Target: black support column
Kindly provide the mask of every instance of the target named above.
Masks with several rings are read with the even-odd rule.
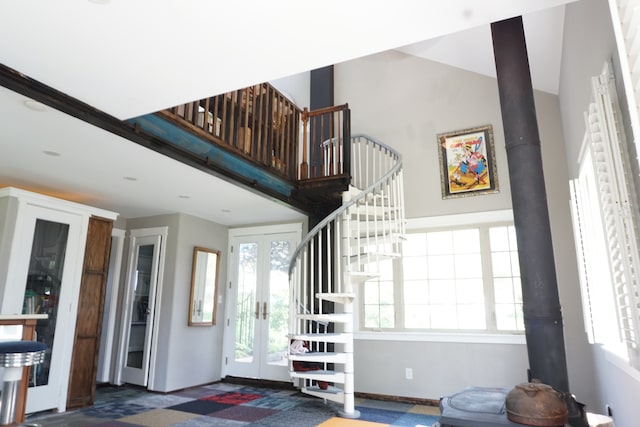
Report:
[[[525,327],[531,378],[535,378],[563,392],[569,391],[561,309],[559,299],[541,155],[540,141],[524,33],[521,17],[517,17],[491,24],[495,60],[508,163],[514,219],[518,244],[523,296]]]
[[[310,109],[312,110],[326,107],[334,106],[334,92],[333,65],[313,70],[310,73]]]
[[[332,65],[316,69],[310,71],[310,110],[320,109],[326,107],[330,107],[334,105],[334,67]],[[317,128],[313,122],[310,126],[309,132],[313,141],[320,141],[322,135],[330,135],[330,123],[328,120],[323,122],[322,128]],[[327,211],[324,208],[320,214],[309,218],[309,230],[326,216]],[[313,157],[316,162],[319,162],[322,157],[321,152],[321,146],[311,148],[317,151]],[[310,167],[322,167],[317,163],[315,165],[310,165]],[[334,206],[329,210],[334,210]]]

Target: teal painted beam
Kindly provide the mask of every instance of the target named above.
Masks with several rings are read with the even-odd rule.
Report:
[[[210,164],[244,178],[250,182],[254,181],[262,186],[286,197],[290,197],[294,189],[294,185],[288,181],[266,171],[246,160],[200,138],[172,123],[154,114],[150,114],[127,120],[130,124],[139,126],[141,130],[157,137],[205,161],[207,159]]]

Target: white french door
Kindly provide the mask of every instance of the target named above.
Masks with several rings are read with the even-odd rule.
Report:
[[[118,383],[124,382],[146,387],[149,379],[149,374],[153,361],[153,347],[155,316],[157,300],[156,296],[161,279],[162,264],[164,259],[163,244],[167,233],[146,234],[144,230],[132,230],[130,249],[130,254],[123,317],[123,327],[121,340]]]
[[[223,361],[223,374],[233,376],[281,381],[289,380],[286,356],[288,344],[289,294],[288,268],[291,257],[301,238],[301,224],[288,225],[272,226],[230,230],[229,236],[230,248],[229,282],[227,292],[227,309],[225,325],[225,357]]]

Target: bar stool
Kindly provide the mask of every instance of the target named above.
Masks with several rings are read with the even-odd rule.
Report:
[[[36,341],[7,341],[5,342],[0,342],[0,367],[4,367],[3,384],[0,405],[0,425],[11,425],[15,422],[19,388],[22,377],[24,367],[40,364],[44,361],[45,356],[45,352],[47,348],[46,344]]]

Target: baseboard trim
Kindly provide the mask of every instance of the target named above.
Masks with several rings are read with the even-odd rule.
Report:
[[[387,395],[379,394],[368,393],[354,392],[355,397],[362,398],[385,401],[390,401],[402,403],[421,404],[419,405],[439,407],[440,403],[440,400],[429,399],[413,397]]]
[[[291,382],[274,381],[270,380],[247,378],[238,377],[226,376],[228,377],[222,378],[220,382],[225,383],[253,386],[260,386],[264,387],[281,389],[290,390],[297,390]]]
[[[419,405],[439,407],[440,403],[440,400],[429,399],[413,397],[386,395],[380,394],[354,392],[355,397],[362,398],[384,401],[390,401],[402,403],[421,404]],[[290,382],[284,382],[267,380],[227,376],[219,382],[234,384],[253,386],[258,386],[290,390],[299,390]]]

